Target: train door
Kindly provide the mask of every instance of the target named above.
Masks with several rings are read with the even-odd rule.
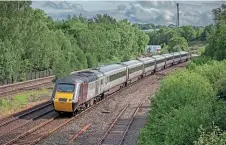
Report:
[[[101,94],[103,92],[104,88],[104,80],[103,76],[100,80],[99,85],[100,90],[99,90]]]
[[[99,81],[98,79],[95,83],[95,96],[99,94]]]

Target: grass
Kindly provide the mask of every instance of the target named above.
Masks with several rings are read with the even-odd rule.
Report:
[[[205,51],[205,47],[207,46],[207,42],[203,41],[193,41],[189,43],[189,49],[192,53],[200,55]]]
[[[190,47],[195,46],[202,47],[207,45],[207,42],[206,41],[202,41],[197,40],[189,42],[188,46]]]
[[[4,116],[17,111],[21,110],[26,107],[30,105],[35,103],[36,102],[49,99],[49,97],[52,91],[47,89],[40,89],[42,90],[28,91],[24,92],[16,94],[16,95],[4,97],[5,98],[0,98],[0,116]]]

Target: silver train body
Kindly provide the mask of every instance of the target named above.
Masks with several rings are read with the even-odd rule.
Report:
[[[157,55],[152,57],[138,58],[137,60],[133,60],[116,64],[107,65],[88,70],[84,71],[74,72],[69,76],[65,78],[61,78],[56,82],[54,91],[52,96],[53,104],[56,104],[54,108],[58,112],[74,112],[82,107],[92,105],[96,101],[100,100],[106,96],[133,82],[138,80],[143,77],[154,73],[155,72],[178,63],[186,61],[191,58],[189,52],[177,52],[168,54],[161,55]],[[70,99],[64,99],[62,98],[67,95],[61,96],[59,92],[57,97],[57,87],[62,84],[73,84],[74,88]],[[73,107],[63,106],[64,105],[70,105],[70,102],[67,101],[70,100]],[[58,100],[64,100],[63,104]]]

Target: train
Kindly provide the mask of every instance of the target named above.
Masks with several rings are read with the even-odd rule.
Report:
[[[156,72],[171,66],[187,61],[191,58],[191,53],[184,51],[169,53],[168,54],[156,55],[149,57],[137,58],[137,59],[124,62],[101,66],[93,68],[87,70],[83,70],[75,72],[73,72],[69,75],[61,78],[56,81],[53,91],[51,101],[55,111],[60,114],[67,112],[73,114],[73,116],[79,111],[89,107],[113,93],[128,85]]]

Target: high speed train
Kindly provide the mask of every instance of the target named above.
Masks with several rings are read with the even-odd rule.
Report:
[[[190,53],[182,51],[181,52],[177,52],[166,54],[160,55],[156,55],[151,57],[139,58],[138,59],[120,63],[107,65],[87,70],[84,70],[72,73],[68,76],[61,78],[56,81],[51,100],[55,110],[57,113],[69,112],[75,115],[75,112],[88,107],[101,100],[106,96],[118,90],[123,87],[127,86],[127,85],[136,81],[148,75],[155,73],[155,72],[170,66],[186,61],[188,61],[191,57]]]

